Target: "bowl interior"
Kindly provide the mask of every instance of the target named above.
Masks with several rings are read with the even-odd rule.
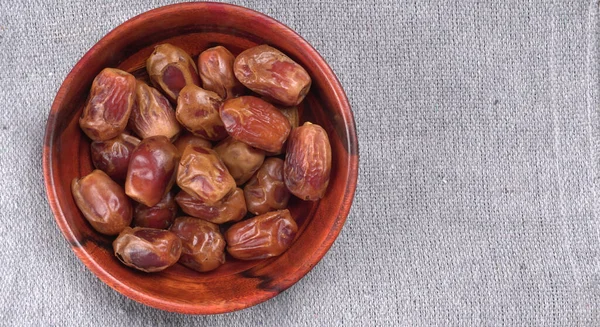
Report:
[[[212,3],[191,3],[163,7],[140,15],[119,26],[96,44],[77,64],[66,78],[57,95],[48,119],[44,151],[44,174],[49,201],[60,228],[78,256],[99,278],[121,293],[137,301],[165,310],[196,314],[210,314],[238,310],[267,300],[290,286],[303,276],[322,258],[337,236],[347,216],[353,196],[357,177],[357,145],[353,118],[346,98],[335,76],[325,62],[310,45],[287,27],[264,15],[241,7]],[[241,261],[228,257],[226,264],[209,273],[197,273],[178,264],[160,273],[148,274],[128,268],[118,262],[112,251],[112,237],[104,236],[94,231],[81,215],[75,204],[70,191],[71,180],[93,171],[90,155],[90,141],[80,130],[78,121],[94,78],[104,67],[116,67],[132,73],[139,78],[146,80],[145,61],[157,44],[166,42],[181,47],[196,58],[201,51],[212,46],[223,45],[235,54],[255,45],[266,43],[279,49],[306,68],[313,79],[311,91],[301,106],[301,120],[316,122],[327,131],[332,147],[333,160],[330,185],[324,199],[318,202],[305,202],[295,198],[290,203],[290,210],[300,227],[300,231],[291,248],[279,257],[264,260]]]

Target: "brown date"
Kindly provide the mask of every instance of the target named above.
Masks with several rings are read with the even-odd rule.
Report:
[[[132,217],[132,205],[122,188],[105,173],[100,170],[96,170],[82,178],[73,180],[71,186],[73,196],[76,204],[92,227],[100,233],[108,235],[114,235],[118,234],[131,223]]]
[[[131,111],[134,100],[136,81],[134,76],[122,70],[111,68],[105,68],[96,76],[92,84],[88,100],[79,121],[80,126],[86,135],[96,141],[102,141],[111,139],[118,136],[125,130]]]
[[[152,136],[162,135],[172,140],[180,133],[181,127],[175,116],[175,112],[167,98],[162,95],[159,91],[152,87],[141,81],[137,81],[136,92],[136,100],[134,103],[129,121],[129,125],[136,134],[143,139]]]
[[[120,134],[120,135],[112,139],[104,141],[93,141],[91,145],[91,155],[92,161],[95,167],[103,171],[113,179],[118,182],[123,182],[126,177],[129,162],[131,154],[140,141],[139,139],[133,136],[125,134]]]
[[[299,113],[298,108],[297,106],[293,106],[291,107],[277,107],[283,115],[287,118],[290,123],[292,129],[298,127],[299,125]]]
[[[227,243],[227,250],[232,257],[243,260],[248,260],[261,259],[280,255],[290,247],[297,233],[298,229],[297,224],[291,216],[289,210],[285,210],[275,211],[263,214],[237,223],[231,226],[225,234],[225,239]]]
[[[236,77],[240,82],[251,90],[259,94],[267,97],[283,105],[288,106],[298,105],[304,98],[310,89],[311,83],[311,79],[305,69],[280,51],[267,45],[259,45],[244,51],[237,56],[234,63],[234,73]]]
[[[258,215],[266,213],[270,211],[285,209],[287,207],[290,196],[289,192],[285,185],[283,175],[283,167],[284,163],[282,159],[272,157],[266,159],[261,167],[244,187],[244,195],[248,211],[254,214]]]
[[[315,201],[323,197],[329,183],[332,159],[331,148],[327,134],[321,126],[307,122],[300,127],[296,128],[292,131],[288,140],[287,149],[284,165],[284,178],[286,186],[291,193],[303,200]]]
[[[212,141],[217,141],[226,137],[227,133],[219,115],[219,109],[223,101],[215,92],[207,91],[195,85],[188,85],[182,89],[179,95],[176,111],[176,118],[185,128],[194,134]]]
[[[227,167],[230,173],[235,180],[238,186],[243,184],[250,179],[255,172],[259,169],[262,164],[265,157],[265,153],[263,150],[257,149],[245,143],[238,141],[231,137],[228,137],[213,148]]]
[[[269,103],[259,98],[251,96],[243,96],[237,98],[231,99],[224,102],[220,110],[220,117],[224,124],[227,131],[233,138],[259,149],[271,152],[276,152],[280,151],[290,132],[290,124],[286,117],[276,108]]]
[[[199,146],[207,148],[211,148],[212,146],[211,142],[203,138],[194,135],[189,133],[185,133],[184,135],[180,135],[174,143],[180,154],[183,154],[183,152],[188,145],[192,145]]]
[[[125,185],[125,191],[127,195],[136,201],[150,207],[155,206],[171,188],[175,180],[175,172],[180,158],[180,154],[175,146],[171,144],[168,138],[164,136],[154,136],[145,139],[138,145],[131,155]]]
[[[243,191],[239,188],[236,188],[214,204],[207,204],[200,200],[183,191],[181,191],[176,195],[175,200],[184,212],[189,215],[198,218],[217,224],[222,224],[228,222],[233,222],[241,220],[246,215],[247,211],[246,204]]]
[[[173,103],[177,100],[180,90],[187,85],[200,85],[200,81],[195,63],[189,55],[181,48],[165,43],[157,46],[146,62],[146,67],[153,84],[158,88],[162,90]]]
[[[177,235],[182,240],[182,253],[179,261],[182,265],[199,272],[205,272],[213,270],[225,263],[225,240],[217,225],[204,220],[191,217],[178,217],[171,226],[170,231]]]
[[[153,206],[149,207],[141,203],[137,203],[134,208],[133,225],[137,227],[144,227],[160,229],[164,229],[169,228],[176,216],[178,207],[177,206],[173,192],[167,192],[160,202]]]
[[[146,272],[156,272],[161,271],[175,264],[180,258],[182,251],[182,242],[179,237],[170,231],[150,228],[138,227],[132,228],[126,227],[113,242],[113,246],[115,255],[121,262],[130,267]]]
[[[177,171],[177,183],[182,190],[208,204],[213,204],[220,200],[232,190],[235,188],[235,181],[228,171],[226,167],[220,159],[214,150],[198,146],[187,146],[184,151]]]
[[[233,67],[235,58],[231,52],[222,46],[217,46],[203,51],[198,58],[198,69],[202,83],[202,87],[207,90],[217,93],[221,98],[226,99],[237,97],[244,93],[244,87],[236,78],[233,72]]]

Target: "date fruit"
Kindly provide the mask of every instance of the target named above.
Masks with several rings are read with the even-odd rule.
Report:
[[[235,181],[215,151],[199,146],[189,146],[184,150],[177,172],[177,183],[182,190],[208,204],[213,204],[220,200],[232,190],[235,188]]]
[[[175,200],[182,210],[182,211],[191,216],[198,218],[217,224],[221,224],[229,222],[235,222],[241,220],[246,215],[247,211],[246,202],[244,197],[244,193],[241,188],[236,188],[215,204],[207,204],[200,200],[183,191],[181,191],[176,195]]]
[[[250,179],[255,172],[259,169],[263,162],[265,157],[265,152],[262,150],[254,148],[247,144],[234,139],[232,137],[228,137],[213,148],[227,167],[230,173],[235,180],[238,186],[243,184]]]
[[[272,157],[266,159],[261,167],[244,187],[244,195],[248,211],[256,215],[264,214],[270,211],[285,209],[287,207],[290,196],[289,192],[285,185],[283,175],[283,169],[284,163],[282,159]]]
[[[234,63],[234,74],[239,81],[248,88],[253,91],[286,106],[291,106],[298,105],[304,98],[310,89],[311,83],[311,79],[305,69],[280,51],[267,45],[259,45],[244,51],[237,56]]]
[[[94,229],[100,233],[107,235],[114,235],[118,234],[131,223],[132,217],[132,205],[122,188],[105,173],[100,170],[95,170],[83,178],[73,180],[71,186],[73,196],[76,204],[84,216]]]
[[[215,92],[207,91],[195,85],[188,85],[182,89],[179,95],[176,111],[176,118],[184,127],[192,133],[212,141],[217,141],[226,137],[227,133],[219,115],[219,109],[223,101]]]
[[[134,103],[129,121],[129,125],[136,134],[143,139],[153,136],[162,135],[172,140],[179,134],[181,128],[175,116],[175,112],[167,98],[162,95],[159,91],[143,82],[138,80],[136,88],[136,100]]]
[[[155,87],[160,88],[171,101],[175,103],[178,97],[180,90],[187,85],[200,85],[200,81],[195,63],[189,55],[181,48],[165,43],[157,46],[146,62],[146,67],[149,75]]]
[[[182,243],[182,254],[178,262],[189,268],[199,272],[205,272],[213,270],[225,263],[225,240],[217,225],[207,221],[191,217],[178,217],[169,230],[181,239]]]
[[[180,258],[182,251],[182,242],[177,235],[170,231],[150,228],[136,227],[134,228],[126,227],[113,242],[114,253],[121,262],[130,267],[146,272],[156,272],[161,271],[175,264]]]
[[[173,192],[167,192],[160,202],[153,206],[149,207],[141,203],[137,203],[134,208],[134,212],[133,225],[137,227],[144,227],[160,229],[167,229],[173,222],[177,214],[177,206]]]
[[[247,260],[262,259],[279,255],[289,248],[297,233],[298,229],[297,224],[291,216],[289,210],[285,210],[275,211],[263,214],[237,223],[231,226],[225,234],[225,239],[227,243],[227,250],[232,257],[243,260]]]
[[[270,152],[277,152],[281,150],[290,132],[290,124],[286,117],[276,108],[271,104],[259,98],[251,96],[244,96],[232,99],[224,102],[220,110],[220,116],[228,133],[235,139],[257,148]]]
[[[236,78],[233,72],[233,67],[235,58],[231,52],[222,46],[217,46],[203,51],[198,58],[198,69],[202,83],[202,87],[207,90],[217,93],[221,98],[226,99],[237,97],[244,93],[244,87]]]
[[[171,144],[168,138],[164,136],[155,136],[144,139],[138,146],[131,155],[125,185],[125,191],[127,195],[136,201],[150,207],[155,206],[171,188],[175,180],[175,173],[180,158],[180,154],[175,146]]]
[[[179,136],[175,142],[173,142],[181,155],[188,145],[192,145],[199,146],[207,148],[211,148],[212,146],[211,142],[205,139],[195,135],[188,133]]]
[[[112,139],[104,141],[93,141],[91,145],[91,155],[92,161],[95,167],[103,171],[114,180],[118,182],[123,182],[126,177],[129,162],[131,154],[140,141],[139,139],[133,136],[125,134],[120,134],[120,135]]]
[[[288,140],[287,149],[284,165],[284,178],[286,186],[291,193],[303,200],[315,201],[323,197],[329,183],[332,159],[331,148],[327,134],[321,126],[307,122],[300,127],[296,128],[292,131]]]
[[[92,84],[88,100],[79,121],[80,126],[86,135],[94,141],[104,141],[116,137],[125,130],[131,111],[134,100],[136,81],[134,76],[122,70],[111,68],[105,68],[96,76]]]

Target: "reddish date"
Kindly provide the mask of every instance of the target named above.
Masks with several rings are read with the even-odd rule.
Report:
[[[136,134],[143,139],[148,137],[160,135],[165,136],[171,140],[175,138],[181,130],[181,128],[175,116],[175,112],[167,98],[162,95],[159,91],[138,80],[136,88],[136,100],[133,106],[129,121],[129,125]]]
[[[205,139],[195,135],[189,133],[179,136],[177,140],[173,143],[178,150],[181,155],[186,147],[190,145],[203,147],[211,149],[212,145],[211,142]]]
[[[179,95],[176,111],[177,120],[188,130],[192,133],[212,141],[217,141],[226,137],[227,133],[219,115],[219,109],[223,101],[215,92],[207,91],[195,85],[188,85],[182,89]]]
[[[114,253],[121,262],[130,267],[146,272],[156,272],[161,271],[173,265],[179,260],[182,250],[182,243],[178,236],[167,230],[138,227],[133,228],[126,227],[113,242]]]
[[[230,137],[228,137],[214,147],[214,149],[228,169],[230,173],[235,180],[238,186],[244,184],[259,169],[265,158],[265,152],[262,150],[254,148],[247,144],[234,139]]]
[[[181,48],[165,43],[157,46],[146,62],[146,67],[153,84],[158,88],[161,89],[170,100],[175,103],[178,97],[180,90],[187,85],[200,85],[200,81],[195,63],[187,53]]]
[[[131,111],[134,100],[134,94],[136,85],[136,81],[134,76],[122,70],[111,68],[105,68],[96,76],[93,82],[88,100],[79,121],[80,126],[87,136],[96,141],[104,141],[116,137],[125,130]]]
[[[175,199],[182,211],[191,216],[198,218],[217,224],[221,224],[229,222],[235,222],[240,220],[247,214],[247,209],[243,191],[239,188],[235,188],[222,199],[214,204],[207,204],[200,200],[181,190],[176,196]]]
[[[267,45],[260,45],[255,47],[248,49],[239,54],[235,60],[234,67],[234,73],[237,79],[244,85],[253,91],[286,106],[294,106],[299,104],[304,98],[310,89],[311,83],[311,79],[305,69],[280,51]]]
[[[94,229],[100,233],[108,235],[114,235],[118,234],[131,223],[132,217],[132,206],[130,201],[125,194],[122,188],[101,170],[94,170],[92,173],[80,179],[74,179],[71,185],[72,193],[76,204],[84,216]]]
[[[91,145],[91,155],[92,161],[95,167],[103,171],[114,180],[118,182],[123,182],[126,177],[129,162],[131,154],[135,148],[141,141],[135,137],[125,134],[120,134],[120,135],[112,139],[104,141],[93,141]]]
[[[163,136],[155,136],[144,139],[132,153],[128,169],[125,185],[125,191],[127,195],[138,202],[150,207],[156,205],[170,189],[174,183],[175,179],[175,173],[180,157],[179,153],[176,147],[172,145],[167,137]]]
[[[298,229],[297,224],[291,216],[289,210],[285,209],[280,211],[274,211],[239,222],[231,226],[224,235],[227,243],[227,250],[231,256],[238,259],[247,260],[261,259],[279,255],[289,248],[297,233]]]
[[[203,51],[198,58],[198,68],[203,88],[210,91],[217,93],[221,98],[226,99],[233,98],[242,95],[244,91],[244,86],[234,77],[233,68],[235,58],[231,52],[222,46],[217,46]]]
[[[205,272],[213,270],[225,263],[225,241],[223,236],[220,231],[218,226],[210,222],[191,217],[178,217],[169,230],[181,239],[182,243],[182,253],[179,261],[182,265],[199,272]]]
[[[228,171],[226,167],[220,159],[214,150],[198,146],[187,146],[184,151],[177,172],[177,183],[182,190],[208,204],[213,204],[220,200],[232,190],[235,188],[235,181]]]
[[[220,110],[220,116],[228,133],[235,139],[250,145],[256,148],[271,152],[276,152],[280,151],[290,132],[290,124],[286,117],[276,108],[269,103],[259,98],[251,96],[243,96],[237,98],[231,99],[224,102]]]
[[[289,192],[285,185],[283,175],[283,169],[284,161],[278,158],[267,158],[263,164],[253,177],[249,181],[244,188],[244,195],[247,207],[250,212],[257,215],[263,214],[271,211],[284,209],[287,207],[290,196]]]
[[[153,206],[149,207],[141,203],[136,204],[134,211],[133,225],[137,227],[144,227],[160,229],[164,229],[169,228],[176,216],[178,207],[175,201],[175,198],[172,192],[167,192],[160,202]]]

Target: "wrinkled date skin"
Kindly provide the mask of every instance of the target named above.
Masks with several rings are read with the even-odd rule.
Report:
[[[194,85],[188,85],[182,89],[179,95],[176,111],[176,118],[184,127],[192,133],[212,141],[216,141],[221,140],[228,135],[219,116],[219,109],[222,103],[222,99],[214,92],[208,91]]]
[[[134,208],[133,223],[135,227],[144,227],[160,229],[168,229],[176,217],[178,208],[176,203],[174,194],[172,192],[168,192],[159,203],[151,207],[149,207],[141,203],[137,203]]]
[[[200,81],[195,63],[189,55],[181,48],[166,43],[157,46],[146,62],[146,67],[153,84],[158,88],[162,90],[173,103],[177,100],[180,90],[187,85],[200,85]]]
[[[300,122],[299,117],[299,113],[298,108],[297,106],[293,106],[291,107],[277,107],[280,111],[288,120],[292,129],[298,127]]]
[[[221,98],[226,99],[237,97],[244,93],[244,87],[236,78],[233,72],[233,67],[235,58],[231,52],[222,46],[217,46],[203,51],[198,58],[198,69],[202,83],[202,87],[207,90],[217,93]]]
[[[278,50],[267,45],[260,45],[244,51],[237,56],[234,63],[234,74],[239,81],[248,88],[253,91],[286,106],[291,106],[298,105],[304,98],[310,89],[311,83],[311,78],[304,68]]]
[[[71,185],[72,193],[75,201],[84,216],[94,229],[100,233],[107,235],[114,235],[118,234],[131,223],[132,217],[132,206],[130,200],[126,195],[122,188],[105,173],[100,170],[94,170],[92,173],[80,179],[74,179]]]
[[[96,76],[93,82],[88,100],[79,121],[80,126],[86,135],[94,141],[104,141],[116,137],[124,131],[127,125],[134,101],[136,81],[134,76],[122,70],[111,68],[105,68]]]
[[[209,141],[201,137],[188,133],[179,136],[175,142],[173,142],[181,155],[188,145],[204,147],[209,149],[212,148],[212,143]]]
[[[136,201],[150,207],[154,206],[159,203],[165,194],[169,191],[175,180],[175,173],[180,157],[179,153],[176,147],[172,145],[167,137],[163,136],[153,136],[143,140],[133,152],[130,159],[125,185],[125,191],[127,195]]]
[[[263,150],[257,149],[245,143],[236,140],[231,137],[228,137],[213,148],[227,167],[230,173],[235,180],[238,186],[243,184],[249,180],[255,172],[259,169],[263,162],[265,157],[265,153]]]
[[[244,195],[248,211],[254,214],[258,215],[266,213],[270,211],[285,209],[287,207],[290,196],[289,192],[285,185],[283,178],[283,167],[284,163],[282,159],[272,157],[266,159],[261,167],[244,187]]]
[[[315,201],[323,197],[329,183],[332,157],[331,148],[327,134],[321,126],[307,122],[302,126],[294,129],[290,135],[287,146],[287,151],[284,164],[284,178],[286,186],[291,193],[303,200]]]
[[[208,204],[213,204],[220,200],[232,190],[236,187],[235,181],[228,171],[226,167],[220,159],[215,151],[203,147],[195,146],[188,146],[184,151],[177,172],[177,183],[182,190]]]
[[[207,204],[183,191],[181,191],[176,195],[175,199],[177,203],[186,214],[198,218],[217,224],[222,224],[228,222],[235,222],[240,220],[246,215],[247,211],[246,202],[244,197],[244,193],[241,188],[236,188],[215,204]]]
[[[143,139],[153,136],[161,135],[165,136],[171,140],[175,138],[181,130],[181,128],[175,116],[175,112],[167,98],[162,95],[159,91],[143,82],[138,80],[136,90],[136,100],[133,106],[129,121],[129,125],[136,134]]]
[[[114,180],[118,182],[123,182],[126,177],[129,162],[131,154],[135,148],[140,142],[140,140],[133,136],[125,134],[120,134],[120,135],[112,139],[104,141],[93,141],[91,145],[91,155],[92,161],[95,167],[103,171]]]
[[[243,260],[249,260],[262,259],[279,255],[289,248],[297,233],[298,229],[297,224],[291,216],[289,210],[285,210],[269,212],[237,223],[231,226],[224,235],[227,243],[227,250],[232,257]]]
[[[169,230],[177,235],[182,240],[182,254],[178,262],[189,268],[199,272],[205,272],[213,270],[225,263],[225,240],[217,225],[201,219],[190,217],[178,217]]]
[[[180,258],[182,251],[182,243],[178,236],[170,231],[150,228],[136,227],[134,228],[126,227],[113,242],[114,253],[121,262],[130,267],[146,272],[156,272],[161,271],[175,264]]]
[[[232,99],[224,102],[220,110],[220,115],[227,131],[233,138],[259,149],[269,152],[277,152],[281,150],[290,132],[290,124],[286,117],[276,108],[271,104],[259,98],[251,96],[244,96]]]

